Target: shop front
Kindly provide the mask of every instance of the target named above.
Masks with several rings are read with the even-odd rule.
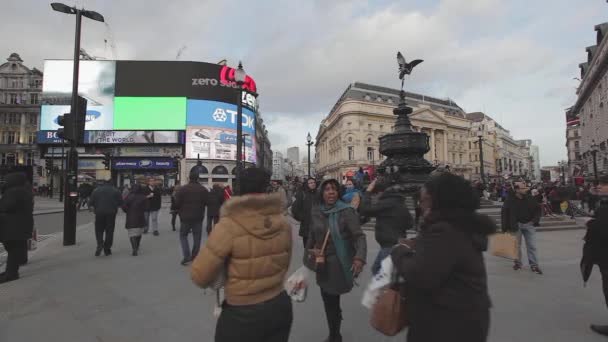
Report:
[[[157,180],[161,186],[169,188],[175,185],[177,178],[177,165],[173,158],[163,157],[157,158],[112,158],[112,171],[113,175],[116,180],[116,185],[120,187],[127,185],[132,185],[138,183],[145,183],[148,178],[153,178]]]

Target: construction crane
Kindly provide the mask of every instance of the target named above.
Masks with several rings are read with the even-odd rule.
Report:
[[[179,60],[182,54],[187,47],[187,45],[186,47],[185,45],[181,47],[178,51],[175,58],[177,60]]]

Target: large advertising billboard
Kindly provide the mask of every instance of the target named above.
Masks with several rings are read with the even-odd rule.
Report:
[[[182,143],[182,132],[176,131],[85,131],[84,138],[84,144],[175,144]],[[37,144],[61,144],[63,140],[57,137],[57,131],[37,131]]]
[[[194,100],[188,100],[187,109],[186,158],[193,158],[231,160],[236,160],[236,135],[237,107],[232,104],[214,101]],[[243,107],[244,160],[256,163],[255,118],[255,113]]]
[[[80,95],[87,99],[87,113],[85,130],[113,130],[114,96],[116,72],[116,61],[80,61],[78,86]],[[72,85],[73,62],[66,60],[46,60],[44,66],[43,89],[41,111],[40,130],[56,130],[60,127],[57,122],[57,116],[70,112]]]
[[[114,130],[184,130],[186,126],[186,97],[116,97],[115,102],[114,125]]]

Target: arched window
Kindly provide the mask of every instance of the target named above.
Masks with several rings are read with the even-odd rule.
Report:
[[[214,183],[219,182],[223,183],[228,182],[228,177],[227,175],[229,174],[228,170],[225,166],[221,165],[217,165],[219,166],[214,167],[212,171],[212,182]]]

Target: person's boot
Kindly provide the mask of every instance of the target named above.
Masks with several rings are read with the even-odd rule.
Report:
[[[137,248],[137,244],[136,237],[132,237],[131,236],[130,241],[132,248],[132,256],[137,256],[138,254]]]
[[[514,262],[513,269],[516,270],[520,270],[522,268],[522,264],[519,260],[515,260]]]
[[[137,252],[139,251],[141,241],[142,237],[143,236],[138,236],[134,239],[136,240],[136,244]]]
[[[340,318],[333,320],[335,319],[328,319],[329,331],[329,337],[323,342],[342,342],[342,336],[340,331],[341,329],[341,323],[342,319],[340,316]]]
[[[608,325],[591,325],[590,327],[592,331],[604,336],[608,336]]]
[[[100,256],[103,249],[103,246],[99,245],[98,245],[96,249],[95,254],[96,257]]]

